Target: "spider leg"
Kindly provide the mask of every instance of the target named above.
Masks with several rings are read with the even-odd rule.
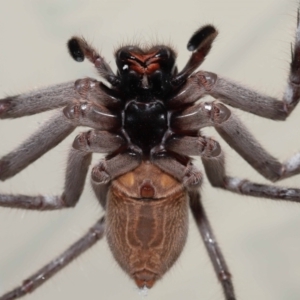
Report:
[[[235,193],[257,197],[262,197],[269,198],[275,200],[285,200],[295,202],[300,202],[300,189],[280,187],[280,186],[267,185],[254,183],[247,180],[228,176],[225,169],[225,162],[223,153],[221,152],[218,156],[214,157],[204,156],[201,157],[207,176],[212,186],[221,188]]]
[[[167,104],[170,109],[176,108],[180,108],[187,104],[192,104],[207,94],[206,90],[204,86],[200,84],[195,75],[193,75],[188,78],[187,78],[186,82],[176,95],[175,95],[169,99],[168,98]]]
[[[213,186],[222,188],[234,192],[252,196],[269,198],[274,199],[282,199],[291,201],[300,202],[300,189],[287,188],[276,186],[259,184],[250,182],[247,180],[227,176],[225,170],[224,156],[218,143],[212,139],[200,136],[201,137],[193,137],[185,136],[183,137],[177,137],[172,139],[166,143],[166,149],[176,152],[182,155],[199,155],[202,159],[208,179]],[[296,160],[293,156],[290,160]],[[297,155],[298,161],[300,155]]]
[[[123,152],[125,153],[120,153],[109,159],[104,159],[99,162],[99,164],[92,168],[92,181],[96,184],[106,184],[115,178],[132,170],[139,166],[141,162],[141,156],[139,153],[129,152]],[[94,188],[94,191],[98,190]]]
[[[79,134],[75,139],[73,143],[73,148],[83,151],[87,152],[100,153],[105,153],[114,152],[121,148],[126,142],[118,135],[113,134],[104,131],[90,130],[90,131]],[[105,208],[106,204],[106,197],[110,182],[106,184],[100,184],[92,180],[91,179],[91,184],[93,189],[96,196],[103,208]],[[104,172],[104,170],[100,171],[105,174],[104,178],[114,176],[116,175],[114,174],[107,175],[107,168]],[[135,160],[132,163],[133,169],[135,166]],[[127,163],[129,158],[125,158]],[[120,157],[116,158],[120,160]],[[100,170],[98,169],[96,173]]]
[[[226,300],[234,300],[236,299],[230,273],[220,248],[218,245],[212,229],[209,222],[201,201],[199,191],[189,191],[190,201],[190,206],[192,213],[197,225],[199,231],[201,235],[210,258],[218,278],[222,285],[224,294]]]
[[[30,92],[14,96],[10,96],[0,100],[0,119],[15,118],[31,115],[58,108],[65,106],[77,100],[82,99],[92,102],[94,102],[106,107],[113,108],[120,107],[121,101],[113,91],[101,82],[91,78],[86,78],[75,81],[56,85]]]
[[[199,188],[202,182],[202,174],[192,163],[188,161],[186,165],[178,161],[174,158],[170,156],[162,156],[154,149],[151,154],[151,162],[157,166],[162,170],[171,175],[183,183],[184,186],[189,189]]]
[[[0,180],[4,181],[5,180],[13,176],[25,168],[40,157],[45,153],[57,145],[75,129],[75,126],[69,122],[61,112],[59,112],[45,124],[34,134],[31,136],[16,149],[12,152],[6,155],[0,159]]]
[[[178,73],[172,81],[173,84],[176,85],[180,83],[185,81],[192,73],[195,70],[200,66],[209,52],[212,46],[212,44],[218,33],[216,29],[211,25],[206,25],[199,28],[192,36],[189,41],[187,45],[188,50],[193,52],[189,60],[183,69],[183,70]]]
[[[120,136],[116,136],[107,132],[95,131],[91,130],[80,134],[76,137],[73,145],[75,149],[71,149],[69,154],[65,180],[65,186],[63,194],[60,196],[40,196],[12,195],[6,195],[0,194],[0,206],[9,207],[15,207],[28,209],[47,210],[66,208],[75,206],[79,199],[84,187],[86,177],[91,160],[92,152],[105,153],[115,151],[122,146],[124,141]]]
[[[73,37],[68,41],[68,46],[69,52],[73,59],[81,63],[86,57],[91,63],[93,63],[97,70],[100,75],[104,78],[111,84],[114,86],[118,85],[120,80],[113,72],[109,65],[99,53],[90,45],[89,45],[85,39],[77,37]]]
[[[295,73],[292,68],[291,71],[286,90],[282,100],[277,99],[257,92],[249,88],[243,86],[228,79],[223,78],[213,73],[200,71],[192,76],[198,76],[197,80],[201,86],[206,85],[206,93],[228,105],[265,118],[276,120],[285,120],[290,114],[299,102],[300,96],[300,69]],[[297,81],[292,81],[292,79],[298,77]],[[300,50],[300,44],[299,46],[299,52]]]
[[[91,180],[91,183],[94,193],[100,204],[103,208],[104,210],[106,209],[107,195],[110,186],[110,182],[109,182],[105,184],[99,184]]]
[[[214,140],[213,139],[201,136],[197,137],[185,136],[176,136],[166,142],[165,147],[166,149],[177,153],[182,155],[195,156],[219,156],[221,149],[219,143]]]
[[[206,126],[214,126],[217,131],[226,142],[234,149],[254,168],[262,175],[269,180],[275,181],[292,176],[296,174],[300,173],[300,154],[298,153],[282,164],[265,150],[240,121],[227,107],[220,103],[213,102],[211,103],[202,103],[193,106],[185,110],[179,115],[174,117],[171,123],[175,130],[198,130]]]
[[[10,195],[0,194],[0,206],[7,207],[21,208],[25,209],[44,210],[51,210],[71,207],[75,206],[79,199],[84,187],[86,177],[91,160],[92,154],[80,151],[73,149],[72,148],[69,154],[66,173],[65,178],[65,185],[63,194],[60,196],[44,196],[40,195],[36,196],[18,195]]]
[[[71,262],[78,257],[83,253],[90,248],[98,241],[103,238],[104,234],[105,226],[105,220],[103,216],[94,226],[90,228],[88,232],[81,238],[67,249],[66,251],[39,270],[34,274],[25,280],[23,282],[20,286],[0,297],[0,300],[11,300],[19,298],[27,294],[32,292],[61,270]]]
[[[261,174],[269,180],[275,181],[292,176],[300,172],[300,158],[298,154],[290,159],[285,163],[281,163],[267,152],[252,135],[242,123],[235,115],[232,114],[225,122],[215,125],[215,128],[224,140],[233,148],[253,167]]]
[[[119,127],[120,119],[117,115],[112,114],[109,110],[102,106],[97,106],[90,102],[81,102],[83,101],[67,105],[63,110],[64,115],[60,112],[37,131],[15,150],[0,159],[0,180],[4,180],[15,175],[58,144],[74,130],[76,126],[87,126],[104,130],[115,129]]]
[[[0,119],[11,118],[16,118],[31,115],[42,112],[65,106],[66,105],[76,99],[81,98],[74,88],[74,84],[75,83],[71,82],[61,84],[48,87],[43,89],[5,98],[0,100]]]
[[[288,81],[284,96],[282,101],[276,99],[259,93],[229,80],[218,76],[215,74],[207,72],[200,72],[195,74],[203,86],[208,88],[206,93],[229,105],[266,118],[277,120],[285,120],[297,105],[300,98],[300,59],[299,61],[300,53],[300,25],[298,21],[294,47],[292,47],[291,55],[290,72]]]
[[[75,88],[82,98],[88,101],[95,102],[93,103],[99,104],[108,108],[118,108],[122,105],[122,101],[120,99],[116,94],[116,92],[109,88],[101,82],[98,81],[92,78],[85,78],[81,79],[78,79],[75,83]]]
[[[255,169],[266,178],[273,181],[276,181],[282,178],[284,171],[284,166],[266,151],[253,136],[242,123],[234,114],[231,114],[229,118],[225,121],[220,123],[215,124],[215,129],[228,144],[239,154]]]
[[[91,130],[86,132],[80,133],[75,139],[72,145],[74,149],[80,150],[85,152],[102,153],[107,153],[116,151],[118,148],[122,147],[125,143],[124,139],[119,135],[110,133],[106,131]]]
[[[231,106],[269,119],[278,120],[285,120],[297,105],[300,99],[300,23],[297,21],[297,28],[294,46],[292,46],[291,56],[290,71],[287,86],[282,100],[277,99],[257,92],[232,81],[221,77],[214,73],[202,71],[195,73],[187,79],[186,83],[178,94],[178,95],[169,101],[170,106],[176,106],[187,103],[192,103],[199,99],[206,94],[211,96]],[[213,40],[214,34],[210,33],[208,37],[212,38],[211,43]],[[181,74],[180,72],[177,76]]]
[[[192,93],[193,87],[200,90],[196,94],[203,96],[203,89],[205,89],[207,94],[229,105],[240,109],[269,119],[278,120],[285,120],[290,114],[299,102],[300,96],[300,33],[300,25],[298,21],[294,47],[292,47],[292,51],[289,77],[286,89],[282,100],[277,99],[257,92],[232,81],[221,77],[214,73],[202,71],[193,74],[188,80],[182,91],[186,90]],[[181,102],[188,103],[194,99],[191,98],[184,100],[180,93],[178,99],[174,99],[169,102],[174,105]],[[188,89],[187,85],[191,85],[192,87]]]
[[[71,103],[64,108],[63,112],[66,118],[75,126],[85,126],[102,130],[110,130],[119,128],[121,125],[121,117],[112,113],[108,109],[103,106],[97,105],[91,102],[87,101],[75,101],[77,102]]]
[[[282,101],[269,96],[264,95],[257,92],[232,81],[221,77],[213,73],[201,71],[193,75],[200,86],[206,89],[206,93],[223,102],[229,105],[254,114],[267,118],[275,120],[285,120],[297,105],[300,98],[300,62],[299,58],[300,54],[300,24],[298,24],[296,38],[291,60],[289,77],[287,86]]]

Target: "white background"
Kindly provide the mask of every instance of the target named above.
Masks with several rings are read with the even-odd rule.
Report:
[[[0,0],[0,98],[37,88],[88,76],[96,76],[96,72],[88,62],[77,64],[69,57],[65,44],[73,34],[83,35],[102,53],[115,70],[113,52],[119,44],[135,41],[157,41],[171,43],[178,52],[179,69],[183,67],[189,56],[185,46],[192,33],[202,24],[213,23],[219,30],[220,34],[202,68],[231,78],[265,93],[281,98],[284,90],[290,62],[290,44],[294,39],[294,31],[296,26],[297,0],[254,0],[250,1],[216,0],[147,1],[85,0],[4,1]],[[202,189],[204,204],[231,271],[238,299],[273,300],[300,300],[300,205],[242,196],[211,188],[206,179]],[[91,191],[88,181],[85,190],[78,205],[73,209],[54,212],[31,212],[0,207],[0,294],[8,291],[64,250],[69,245],[81,236],[103,213]],[[142,299],[134,283],[122,272],[112,257],[104,239],[44,285],[25,299]],[[183,253],[176,265],[150,291],[146,299],[189,299],[223,300],[222,292],[196,228],[191,218],[188,241]],[[75,133],[60,145],[18,175],[4,183],[0,182],[0,193],[53,194],[62,193],[66,156]],[[240,111],[236,112],[265,148],[282,161],[300,149],[299,133],[300,117],[299,106],[286,122],[276,122],[257,117]],[[15,120],[0,121],[0,156],[13,149],[49,117],[52,112]],[[222,146],[226,154],[229,173],[261,183],[268,183],[222,141]],[[292,179],[283,181],[280,185],[300,188],[299,175]],[[221,141],[213,129],[204,131]]]

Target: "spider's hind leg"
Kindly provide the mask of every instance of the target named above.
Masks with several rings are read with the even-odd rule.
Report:
[[[105,220],[103,216],[93,227],[92,226],[89,230],[84,236],[72,245],[65,251],[59,256],[53,260],[27,279],[23,281],[22,285],[7,293],[2,296],[0,296],[0,300],[11,300],[19,298],[27,294],[32,292],[65,267],[71,262],[82,254],[87,250],[93,246],[96,242],[103,238],[104,234],[105,224]]]
[[[222,285],[224,294],[226,300],[234,300],[236,299],[232,282],[231,275],[228,268],[223,255],[214,235],[203,206],[201,202],[201,199],[199,191],[189,191],[190,201],[190,207],[197,226],[202,238],[214,268],[216,274],[219,280]]]

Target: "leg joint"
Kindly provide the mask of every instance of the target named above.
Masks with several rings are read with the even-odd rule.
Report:
[[[210,92],[214,87],[218,77],[217,74],[211,72],[207,72],[201,71],[197,73],[197,76],[199,80],[199,83],[204,87],[206,91]]]

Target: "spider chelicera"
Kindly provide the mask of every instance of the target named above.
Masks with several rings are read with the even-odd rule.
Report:
[[[92,186],[96,196],[106,213],[85,235],[58,257],[29,277],[18,287],[2,296],[1,300],[15,299],[31,292],[106,235],[109,246],[116,260],[124,271],[133,279],[139,288],[151,288],[171,267],[180,255],[187,237],[188,205],[191,210],[219,280],[223,288],[225,299],[236,299],[230,273],[217,243],[201,202],[199,189],[203,175],[192,163],[190,156],[200,156],[208,179],[213,186],[240,194],[300,202],[300,189],[258,184],[242,179],[228,176],[225,169],[223,152],[217,141],[201,134],[200,129],[212,125],[225,141],[265,178],[275,181],[300,173],[300,152],[282,164],[264,150],[242,123],[224,104],[273,120],[285,120],[298,103],[300,90],[300,30],[298,13],[298,27],[292,57],[289,80],[283,100],[278,100],[258,93],[210,72],[195,70],[202,64],[218,33],[212,25],[203,26],[195,32],[188,43],[188,50],[193,53],[183,70],[177,72],[175,52],[169,46],[157,45],[150,47],[124,46],[117,50],[115,54],[118,71],[114,73],[104,59],[83,38],[73,37],[68,43],[69,52],[76,61],[82,61],[86,58],[93,63],[99,73],[110,85],[88,78],[80,79],[73,83],[66,83],[0,100],[0,119],[17,118],[57,108],[57,114],[18,148],[0,159],[0,180],[11,178],[58,144],[78,126],[86,126],[93,129],[79,134],[75,139],[68,157],[64,192],[59,196],[35,196],[0,194],[0,206],[37,210],[52,210],[74,207],[78,201],[82,192],[93,153],[105,153],[106,157],[92,168]],[[206,102],[201,99],[208,94],[220,101]]]

